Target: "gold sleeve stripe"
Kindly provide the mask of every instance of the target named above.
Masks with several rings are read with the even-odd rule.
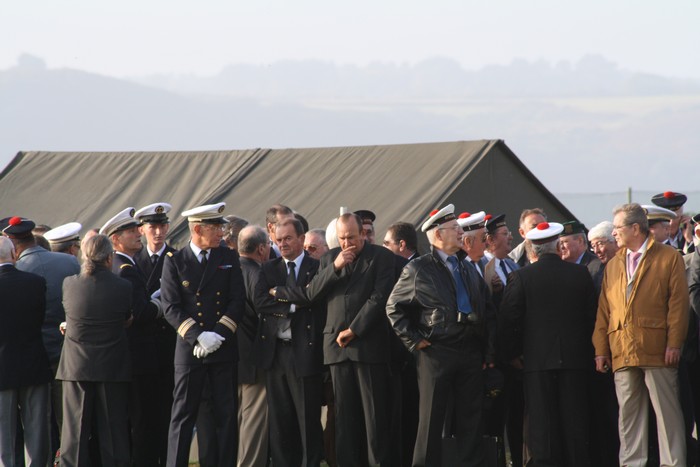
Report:
[[[121,268],[119,269],[128,268],[134,267],[130,264],[123,264],[119,267]]]
[[[222,324],[228,328],[234,333],[236,332],[237,328],[237,324],[230,318],[226,316],[222,316],[222,318],[218,321]]]
[[[196,324],[196,323],[193,318],[188,318],[180,325],[177,331],[178,334],[183,338],[184,338],[187,332],[190,328]]]

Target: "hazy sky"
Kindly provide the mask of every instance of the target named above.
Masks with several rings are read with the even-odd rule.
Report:
[[[358,0],[342,2],[330,0],[123,0],[106,2],[91,0],[4,0],[0,6],[0,70],[13,66],[19,54],[28,53],[44,58],[49,67],[70,67],[119,77],[164,72],[216,73],[227,64],[243,62],[261,64],[287,59],[316,59],[364,65],[374,61],[413,62],[440,55],[456,59],[467,69],[476,69],[489,64],[507,64],[516,59],[575,62],[586,54],[601,54],[625,69],[686,78],[700,78],[700,0],[583,0],[575,2],[560,0]]]

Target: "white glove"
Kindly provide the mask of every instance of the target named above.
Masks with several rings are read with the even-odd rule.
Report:
[[[156,306],[157,310],[157,318],[161,318],[163,316],[163,312],[161,300],[158,298],[152,298],[150,301]]]
[[[67,322],[66,321],[59,323],[59,329],[62,335],[66,335],[65,334],[67,326]]]
[[[214,332],[209,332],[205,331],[200,334],[197,339],[198,343],[209,353],[212,353],[217,350],[221,345],[225,338]]]
[[[160,288],[154,292],[150,297],[152,299],[160,299],[161,295],[161,290]]]
[[[200,359],[206,357],[209,353],[198,343],[194,346],[193,354],[195,357]]]

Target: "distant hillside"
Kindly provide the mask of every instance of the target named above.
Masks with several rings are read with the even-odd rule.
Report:
[[[489,139],[502,139],[549,189],[556,193],[607,193],[624,191],[628,186],[653,191],[694,189],[697,185],[695,172],[700,144],[700,90],[696,84],[655,76],[642,87],[643,75],[618,70],[614,65],[593,56],[572,66],[516,62],[508,67],[489,67],[477,72],[467,72],[448,59],[436,59],[413,66],[378,65],[362,68],[303,62],[273,64],[269,69],[236,64],[217,77],[145,79],[140,83],[68,69],[47,69],[40,59],[24,55],[17,66],[0,72],[0,166],[4,167],[19,150],[82,151],[123,151],[190,150],[342,146]]]
[[[700,81],[681,80],[618,69],[616,64],[596,55],[589,55],[574,63],[564,61],[553,64],[545,61],[529,62],[517,59],[507,66],[494,65],[473,71],[463,69],[457,61],[447,58],[438,57],[422,61],[414,65],[390,63],[374,63],[363,67],[355,65],[337,65],[331,62],[309,60],[303,61],[281,61],[266,65],[232,64],[214,76],[178,75],[169,74],[136,77],[130,78],[141,83],[182,93],[224,95],[255,98],[292,100],[309,98],[402,100],[447,98],[546,97],[593,97],[679,95],[700,93]]]

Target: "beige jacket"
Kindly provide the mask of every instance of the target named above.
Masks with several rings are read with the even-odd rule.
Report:
[[[688,325],[689,295],[682,256],[671,246],[655,243],[650,236],[647,250],[640,262],[632,282],[631,293],[627,299],[627,285],[626,248],[622,248],[606,266],[599,300],[596,323],[592,339],[596,356],[612,356],[613,371],[626,367],[650,366],[655,367],[665,366],[665,348],[681,348],[686,337]]]

